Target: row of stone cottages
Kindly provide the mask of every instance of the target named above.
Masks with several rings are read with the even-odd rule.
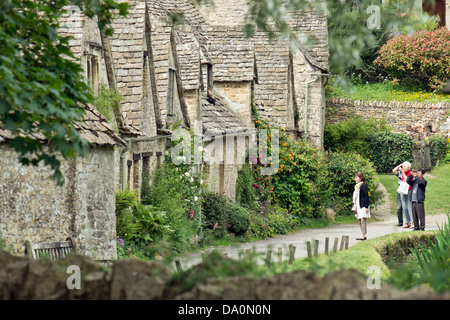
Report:
[[[115,133],[102,115],[91,106],[86,106],[86,118],[76,125],[81,135],[94,146],[87,157],[63,162],[62,169],[67,181],[63,187],[57,187],[42,167],[25,167],[19,164],[16,155],[8,145],[10,137],[6,131],[0,129],[0,235],[17,255],[26,253],[24,241],[40,242],[61,241],[71,237],[78,252],[101,260],[116,259],[115,192],[123,186],[140,188],[143,174],[155,168],[164,154],[165,141],[170,135],[169,124],[178,120],[188,129],[197,123],[197,133],[208,131],[219,133],[250,130],[255,127],[251,112],[251,103],[255,104],[261,116],[273,125],[285,127],[308,138],[315,145],[321,145],[324,120],[324,84],[328,61],[326,16],[312,12],[292,17],[291,24],[294,30],[315,35],[315,45],[307,51],[283,41],[269,41],[265,34],[259,33],[248,40],[240,30],[246,9],[237,1],[219,1],[219,10],[213,13],[210,7],[196,7],[188,1],[155,0],[151,1],[130,1],[129,16],[114,20],[114,36],[107,38],[101,35],[95,22],[83,16],[78,7],[70,7],[61,19],[61,34],[72,36],[71,49],[82,65],[94,92],[98,93],[100,83],[116,88],[124,98],[121,111],[116,114],[120,137]],[[209,177],[207,184],[211,190],[234,198],[234,188],[240,164],[218,163],[203,166]],[[167,13],[184,12],[185,25],[174,27],[168,23]]]

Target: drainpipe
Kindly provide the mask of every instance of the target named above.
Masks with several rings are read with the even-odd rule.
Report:
[[[326,77],[327,80],[324,86],[327,84],[330,74],[318,73],[312,73],[311,75],[315,76],[315,78],[314,79],[310,81],[305,83],[305,103],[304,122],[304,126],[305,138],[306,140],[308,136],[307,125],[308,127],[308,122],[307,118],[308,114],[308,105],[309,89],[309,85],[319,79],[319,75],[321,77]],[[325,120],[325,115],[324,117],[325,110],[323,110],[322,129],[323,133],[323,129]],[[324,109],[323,105],[322,108]]]
[[[161,139],[165,139],[171,137],[171,134],[166,134],[168,135],[160,136],[149,137],[139,138],[124,138],[124,139],[127,143],[126,147],[122,150],[120,155],[122,171],[122,176],[121,187],[122,191],[126,189],[127,185],[126,180],[127,182],[127,170],[126,172],[127,161],[126,154],[129,150],[132,142],[142,142],[155,141]]]
[[[309,89],[309,85],[314,82],[317,81],[318,77],[316,75],[314,79],[310,81],[305,83],[305,94],[304,119],[304,126],[305,140],[307,140],[308,136],[308,130],[307,132],[308,122],[307,118],[308,116],[308,105]]]

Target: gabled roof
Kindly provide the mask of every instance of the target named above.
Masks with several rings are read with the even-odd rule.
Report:
[[[214,94],[211,96],[215,99],[214,103],[209,102],[206,95],[202,93],[201,102],[201,107],[202,119],[203,131],[207,131],[217,133],[222,133],[236,131],[242,131],[248,129],[248,125],[247,125],[233,112],[229,108],[224,100],[220,95]]]
[[[214,81],[223,82],[231,82],[252,81],[255,76],[255,69],[254,44],[215,44],[215,43],[208,46],[208,53],[213,65]]]
[[[120,17],[114,20],[112,24],[114,32],[110,39],[111,50],[112,54],[118,92],[123,96],[122,107],[122,111],[125,115],[125,123],[138,128],[141,124],[142,110],[143,82],[144,42],[145,18],[145,2],[129,1],[129,13],[127,17]]]
[[[180,27],[175,29],[175,35],[176,47],[180,68],[180,73],[183,86],[185,90],[194,90],[200,87],[200,76],[201,78],[200,69],[201,57],[202,55],[200,45],[196,38],[192,32],[192,28],[189,26]]]

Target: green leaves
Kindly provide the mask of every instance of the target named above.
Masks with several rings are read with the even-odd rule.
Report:
[[[424,31],[420,31],[411,35],[405,34],[397,35],[389,41],[380,49],[378,58],[375,61],[376,64],[384,66],[390,73],[393,77],[397,77],[401,80],[424,85],[432,89],[441,89],[450,77],[450,31],[443,27],[430,32]]]
[[[413,162],[413,143],[411,137],[407,135],[388,132],[380,132],[367,135],[365,139],[366,148],[367,152],[364,156],[372,161],[377,170],[377,172],[390,173],[395,166],[406,161]]]
[[[81,120],[84,113],[84,105],[93,100],[89,87],[86,83],[80,65],[71,52],[67,39],[58,34],[58,19],[64,11],[62,7],[72,4],[78,5],[86,10],[85,14],[91,17],[98,14],[101,27],[111,32],[108,26],[113,16],[110,10],[117,9],[120,16],[126,13],[126,4],[118,4],[111,0],[99,1],[77,0],[72,1],[64,0],[4,0],[0,5],[0,127],[11,131],[16,137],[10,144],[19,154],[21,163],[36,165],[42,161],[52,169],[57,183],[62,185],[63,179],[60,169],[60,159],[86,153],[89,146],[87,142],[81,138],[73,126],[73,122]]]
[[[430,241],[429,247],[423,246],[411,250],[417,259],[420,267],[421,282],[428,283],[438,292],[442,292],[450,289],[450,216],[447,215],[448,219],[447,223],[443,224],[442,226],[438,226],[438,230],[434,241]]]

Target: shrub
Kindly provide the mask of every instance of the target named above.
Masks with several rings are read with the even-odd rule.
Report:
[[[368,120],[364,120],[359,117],[354,117],[347,120],[334,124],[329,124],[325,126],[324,133],[324,144],[326,149],[333,151],[356,152],[360,154],[364,154],[366,149],[365,140],[366,136],[371,133],[390,131],[390,129],[384,120],[378,120],[374,119]]]
[[[248,230],[250,222],[250,215],[248,211],[244,208],[236,204],[228,202],[227,205],[227,222],[229,226],[228,230],[236,235],[243,235]]]
[[[259,213],[255,212],[251,212],[250,215],[250,225],[245,235],[246,238],[253,239],[258,239],[272,237],[274,233],[274,232],[270,225],[269,226],[269,221],[266,217]]]
[[[289,210],[294,214],[305,218],[321,216],[322,212],[326,208],[327,188],[323,186],[325,156],[321,150],[313,148],[302,140],[296,139],[280,130],[279,165],[279,169],[277,173],[271,177],[272,188],[271,192],[274,203],[281,207]]]
[[[327,169],[327,180],[329,178],[331,194],[331,207],[339,214],[351,214],[352,198],[355,184],[354,179],[355,172],[360,171],[364,174],[369,191],[369,200],[371,206],[375,205],[382,197],[382,194],[378,187],[378,183],[376,179],[376,173],[371,163],[360,155],[355,153],[339,153],[337,152],[328,154]]]
[[[423,246],[419,249],[413,249],[412,251],[417,259],[420,267],[421,282],[428,283],[438,292],[441,292],[450,290],[450,263],[449,265],[450,257],[450,215],[447,215],[448,219],[447,223],[440,227],[434,241],[431,241],[428,247]]]
[[[269,222],[269,227],[273,230],[274,234],[285,234],[292,230],[295,224],[294,221],[295,220],[289,212],[285,209],[277,207],[270,207],[268,211],[267,218]]]
[[[238,177],[236,183],[236,202],[240,205],[249,209],[253,209],[257,206],[255,205],[256,197],[255,189],[253,186],[255,180],[251,171],[248,165],[243,165],[242,170],[238,173]]]
[[[165,212],[167,216],[167,220],[173,231],[166,244],[161,243],[163,252],[169,250],[171,253],[176,254],[183,252],[198,239],[199,231],[201,228],[201,199],[204,191],[204,187],[199,176],[191,174],[187,165],[179,165],[177,166],[170,162],[165,162],[152,172],[150,176],[144,177],[141,197],[144,204],[156,207]]]
[[[166,213],[155,207],[143,205],[140,201],[136,192],[125,190],[127,191],[121,191],[116,194],[116,218],[117,236],[126,241],[130,241],[136,244],[146,245],[159,239],[166,240],[173,231],[168,224]]]
[[[387,132],[376,133],[367,135],[365,140],[367,152],[364,157],[371,159],[378,173],[390,173],[394,167],[405,161],[413,162],[413,143],[411,137],[407,135]]]
[[[430,152],[431,164],[432,166],[436,166],[438,161],[440,162],[442,160],[446,157],[448,142],[446,137],[442,136],[435,135],[428,138],[427,141],[429,143],[430,147]]]
[[[227,216],[228,210],[226,197],[222,195],[219,195],[213,192],[206,192],[203,199],[202,211],[204,219],[203,224],[206,228],[214,231],[213,234],[218,237],[222,237],[226,234],[227,226]]]
[[[393,78],[397,78],[404,81],[417,82],[432,89],[441,89],[450,77],[450,31],[443,27],[430,32],[424,31],[420,31],[410,35],[406,34],[399,35],[394,37],[385,44],[379,51],[379,55],[373,63],[384,66]]]

